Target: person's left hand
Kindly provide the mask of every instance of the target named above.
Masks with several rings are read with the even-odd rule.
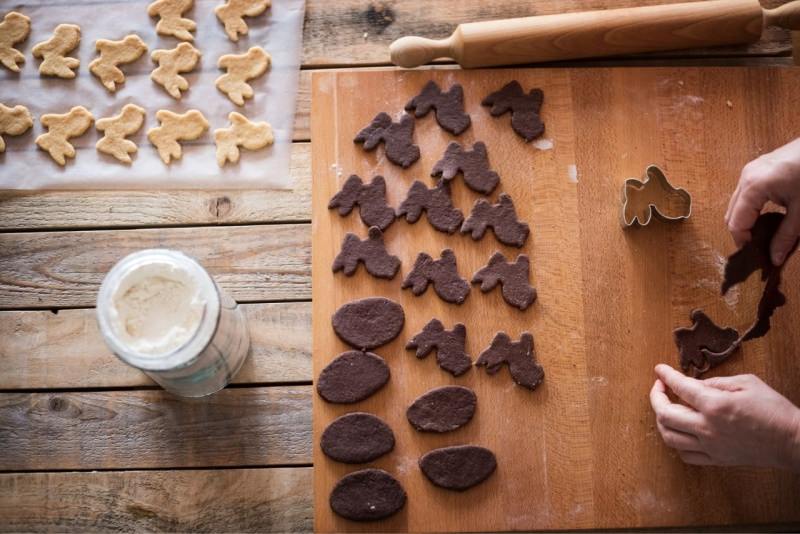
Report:
[[[685,376],[668,365],[660,364],[654,369],[658,377],[650,391],[650,402],[656,415],[657,427],[666,445],[677,450],[682,460],[688,464],[707,465],[742,465],[775,467],[800,471],[800,409],[752,374],[699,380]],[[666,394],[668,388],[689,405],[673,403]]]

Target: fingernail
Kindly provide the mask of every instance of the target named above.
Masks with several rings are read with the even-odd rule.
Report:
[[[775,252],[772,256],[772,261],[775,266],[780,266],[783,262],[785,258],[786,253],[784,252]]]

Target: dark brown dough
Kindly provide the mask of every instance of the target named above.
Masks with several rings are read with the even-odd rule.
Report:
[[[385,146],[385,153],[388,160],[403,168],[407,168],[420,158],[420,151],[418,146],[413,143],[414,119],[409,115],[404,114],[399,123],[394,123],[387,113],[381,112],[374,118],[370,124],[359,132],[353,142],[362,144],[365,150],[370,151],[375,149],[379,143],[383,142]]]
[[[370,462],[392,451],[395,444],[394,434],[388,425],[375,415],[362,412],[352,412],[344,415],[334,420],[323,432],[320,441],[321,448],[326,455],[332,459],[343,463],[354,464]]]
[[[479,199],[473,207],[470,215],[463,224],[461,229],[461,233],[470,233],[473,240],[479,240],[484,236],[487,228],[491,228],[500,242],[507,245],[519,247],[523,246],[529,234],[529,226],[525,223],[519,221],[511,197],[504,193],[499,196],[498,204],[493,205],[484,199]]]
[[[499,90],[485,97],[482,102],[483,106],[491,107],[490,114],[495,117],[502,115],[510,111],[512,115],[511,123],[514,131],[528,143],[544,133],[544,127],[539,114],[543,99],[543,93],[541,89],[533,89],[526,95],[518,81],[511,81]]]
[[[463,87],[459,84],[454,84],[447,92],[443,92],[435,81],[431,80],[425,85],[420,94],[411,99],[405,106],[405,111],[414,112],[415,117],[420,118],[428,114],[431,109],[435,109],[436,120],[443,129],[455,135],[461,135],[471,124],[470,116],[464,110]]]
[[[433,450],[424,455],[419,462],[420,468],[427,478],[435,485],[449,490],[463,491],[479,484],[485,480],[496,470],[497,464],[495,455],[488,449],[482,447],[470,445],[461,445],[442,448]]]
[[[426,253],[420,253],[411,272],[407,275],[402,284],[402,289],[411,288],[413,294],[418,296],[425,292],[429,284],[432,283],[435,291],[440,298],[447,302],[459,304],[465,300],[471,288],[465,279],[460,278],[458,273],[455,255],[451,249],[444,249],[441,254],[441,259],[435,260]]]
[[[379,469],[363,469],[346,475],[338,481],[331,493],[329,501],[332,510],[342,517],[356,521],[372,521],[387,518],[402,509],[406,501],[406,494],[400,483],[388,473]]]
[[[440,177],[446,181],[452,180],[459,172],[463,174],[465,183],[474,191],[485,194],[491,193],[496,187],[500,180],[499,175],[490,169],[486,146],[482,141],[474,144],[472,150],[467,150],[457,143],[451,142],[448,146],[441,160],[436,163],[431,172],[431,177]]]
[[[674,340],[679,350],[681,368],[689,375],[695,377],[722,363],[733,354],[738,346],[739,332],[732,328],[722,328],[713,323],[701,310],[693,310],[690,316],[692,327],[676,329],[673,334]],[[730,350],[735,345],[734,349]]]
[[[358,204],[360,218],[369,227],[375,226],[384,231],[395,221],[395,211],[387,205],[385,179],[381,176],[375,176],[370,184],[364,185],[360,177],[356,175],[351,175],[337,194],[329,201],[328,209],[337,208],[340,215],[344,216],[350,213],[354,207]]]
[[[337,335],[344,341],[357,349],[364,350],[374,349],[391,341],[399,335],[403,327],[405,316],[402,307],[394,301],[381,297],[371,297],[350,302],[340,307],[334,314],[332,320],[332,326]]]
[[[476,272],[471,281],[473,284],[480,283],[480,290],[485,293],[495,288],[499,283],[502,287],[502,296],[507,303],[522,310],[526,309],[535,301],[537,294],[535,289],[530,285],[529,280],[530,265],[528,255],[519,255],[514,263],[507,262],[505,256],[497,251],[491,258],[486,266]]]
[[[408,193],[407,197],[401,204],[396,215],[401,218],[405,216],[407,222],[414,223],[418,221],[424,209],[426,211],[428,220],[432,227],[439,231],[451,234],[455,232],[463,222],[463,214],[453,206],[451,198],[449,185],[441,180],[434,188],[428,189],[421,181],[414,181]]]
[[[328,402],[345,404],[356,403],[369,397],[383,387],[388,381],[390,377],[390,370],[383,358],[373,353],[352,350],[342,353],[322,370],[317,380],[316,387],[320,396]]]
[[[471,389],[460,386],[446,386],[433,389],[418,398],[407,410],[407,418],[413,427],[419,431],[424,431],[441,433],[455,430],[467,424],[472,418],[475,412],[477,401],[477,397]]]
[[[353,276],[358,266],[362,261],[368,273],[379,278],[392,279],[398,272],[400,265],[400,259],[396,256],[390,255],[386,250],[382,232],[378,227],[369,227],[368,238],[362,241],[354,234],[350,233],[346,234],[341,250],[335,259],[332,268],[333,272],[343,271],[346,276]]]
[[[456,324],[453,329],[449,331],[445,330],[443,324],[437,319],[432,319],[423,329],[410,340],[406,346],[406,350],[416,350],[416,358],[425,358],[432,350],[437,349],[437,362],[440,367],[454,376],[460,376],[471,368],[472,362],[465,349],[466,339],[466,327],[462,324]]]
[[[526,332],[522,334],[519,342],[512,342],[509,336],[504,332],[500,332],[495,335],[489,347],[480,354],[476,362],[475,366],[485,366],[488,374],[492,375],[497,373],[504,364],[508,364],[511,376],[515,383],[526,388],[533,390],[541,383],[544,377],[544,371],[541,365],[537,363],[534,352],[533,337],[530,333]]]

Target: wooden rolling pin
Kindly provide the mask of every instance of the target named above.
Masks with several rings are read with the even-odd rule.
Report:
[[[763,9],[758,0],[711,0],[696,2],[562,14],[460,24],[449,38],[438,40],[409,36],[397,40],[390,45],[391,61],[397,65],[408,68],[419,66],[438,58],[452,58],[465,68],[528,63],[591,57],[596,57],[756,42],[766,26],[777,26],[792,30],[800,30],[800,0],[796,0],[774,9]]]

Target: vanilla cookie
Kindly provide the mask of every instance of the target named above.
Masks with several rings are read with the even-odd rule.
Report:
[[[182,149],[178,141],[183,140],[194,140],[200,138],[209,127],[209,123],[199,110],[190,110],[183,114],[177,114],[167,110],[160,110],[155,114],[161,125],[149,130],[147,135],[152,144],[156,147],[161,158],[168,165],[172,158],[178,159],[182,158]]]
[[[96,41],[95,46],[100,56],[90,63],[89,69],[110,92],[115,92],[118,84],[124,83],[125,77],[123,71],[119,69],[118,65],[129,63],[134,61],[147,51],[147,46],[137,34],[131,34],[118,41],[113,41],[102,39]]]
[[[151,79],[164,87],[167,92],[174,98],[180,100],[182,95],[181,91],[189,89],[189,82],[178,73],[193,71],[202,54],[191,44],[185,42],[179,44],[176,48],[169,50],[158,49],[152,52],[151,59],[159,65],[151,74]]]
[[[0,63],[10,70],[16,72],[20,71],[19,65],[25,61],[24,55],[13,47],[14,44],[24,41],[29,36],[31,24],[30,18],[18,12],[13,11],[6,14],[0,24]]]
[[[94,119],[91,113],[82,106],[75,106],[67,114],[47,114],[42,116],[40,120],[41,124],[48,129],[47,133],[40,135],[35,141],[38,146],[49,153],[53,160],[62,166],[66,164],[66,157],[73,158],[75,154],[75,150],[72,144],[68,142],[69,138],[80,136],[87,131],[92,124]]]
[[[81,30],[79,26],[72,24],[59,24],[55,29],[52,38],[35,45],[32,49],[33,57],[43,59],[39,69],[40,74],[68,79],[75,78],[76,74],[73,69],[77,69],[80,64],[79,59],[65,55],[75,49],[79,44],[81,37]]]
[[[121,113],[115,116],[96,120],[96,129],[105,135],[95,144],[98,151],[108,154],[125,163],[131,163],[130,154],[136,153],[138,148],[134,142],[126,139],[126,136],[136,133],[143,125],[146,113],[144,109],[134,104],[127,104],[122,109]]]
[[[25,106],[19,105],[10,108],[0,103],[0,153],[5,152],[5,142],[2,135],[7,135],[16,136],[24,133],[33,126],[33,120],[29,111]]]
[[[239,146],[249,150],[257,150],[270,145],[274,142],[274,138],[271,126],[266,122],[251,122],[244,116],[236,112],[231,112],[228,117],[231,123],[230,127],[215,130],[214,135],[217,148],[216,153],[219,166],[224,166],[227,161],[234,163],[238,162],[240,155]]]
[[[193,4],[193,0],[156,0],[148,6],[148,15],[152,17],[159,16],[160,19],[156,26],[156,30],[158,34],[166,36],[173,36],[184,41],[193,41],[193,36],[190,32],[196,30],[196,24],[192,19],[182,18],[182,14],[192,8]]]
[[[240,34],[245,36],[248,32],[248,27],[246,23],[243,19],[244,16],[253,17],[257,16],[264,12],[271,4],[271,0],[227,0],[226,3],[215,8],[215,13],[224,26],[227,36],[234,42],[238,41]]]
[[[221,92],[225,93],[232,102],[240,106],[244,106],[244,99],[252,98],[254,93],[252,88],[246,81],[263,75],[271,64],[271,56],[260,47],[252,47],[244,54],[236,55],[232,54],[221,56],[218,61],[218,68],[227,69],[227,73],[219,77],[215,82],[216,86]]]

